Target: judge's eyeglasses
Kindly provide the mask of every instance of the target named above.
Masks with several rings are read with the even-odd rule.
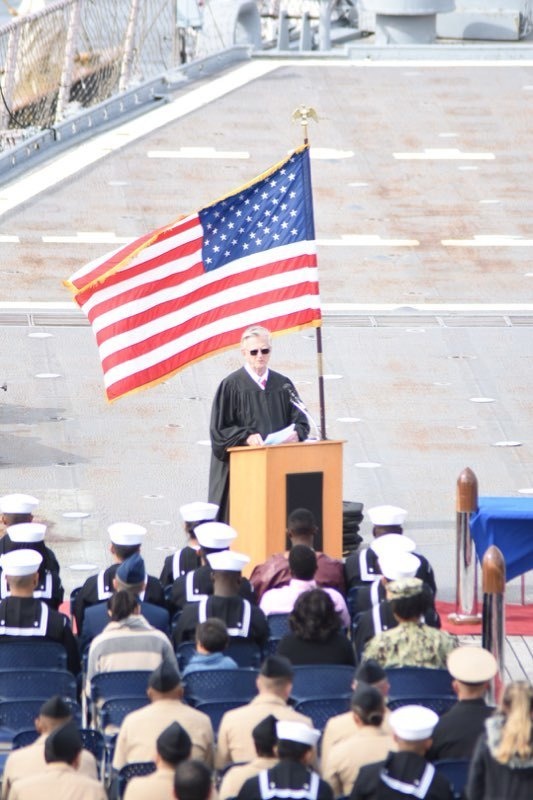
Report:
[[[259,352],[263,355],[267,355],[271,352],[271,348],[261,348],[260,350],[258,349],[253,349],[249,350],[249,354],[252,356],[256,356],[260,353]]]

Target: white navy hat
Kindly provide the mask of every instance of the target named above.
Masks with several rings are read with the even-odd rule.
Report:
[[[404,509],[396,506],[388,505],[382,505],[367,509],[368,516],[373,525],[382,526],[402,525],[406,518],[408,512]]]
[[[25,514],[32,513],[39,504],[39,500],[31,495],[17,493],[6,495],[0,498],[0,512],[8,514],[14,513],[19,514]]]
[[[195,522],[205,520],[214,520],[219,510],[219,506],[213,503],[199,502],[193,502],[180,506],[180,514],[184,522]]]
[[[112,543],[124,546],[134,546],[142,544],[147,531],[143,526],[134,523],[126,522],[118,522],[111,524],[108,528],[108,533]]]
[[[276,722],[276,733],[278,740],[283,740],[295,742],[315,747],[321,735],[319,730],[310,727],[304,723],[284,720]]]
[[[0,561],[0,565],[7,576],[25,576],[33,574],[37,572],[42,561],[41,554],[31,549],[21,549],[9,552],[1,556]]]
[[[408,552],[403,552],[394,551],[390,552],[386,552],[379,557],[379,564],[382,574],[388,579],[392,581],[408,578],[415,577],[421,563],[419,558],[412,553]]]
[[[389,717],[389,724],[395,734],[401,739],[408,741],[418,741],[426,739],[431,736],[439,718],[435,712],[427,707],[415,705],[405,705],[392,712]]]
[[[205,522],[195,528],[196,537],[200,545],[210,549],[218,549],[222,550],[229,547],[231,543],[237,536],[237,532],[230,526],[225,523],[219,522]]]
[[[376,554],[379,559],[387,553],[396,554],[402,552],[412,553],[416,549],[416,544],[412,538],[400,533],[388,533],[373,539],[370,545],[370,549]]]
[[[6,531],[11,541],[19,543],[34,543],[41,542],[44,540],[47,527],[45,524],[33,522],[28,522],[8,526]]]
[[[239,553],[227,550],[224,550],[219,552],[213,553],[207,556],[209,564],[213,570],[223,571],[240,572],[250,561],[250,557],[244,554]]]

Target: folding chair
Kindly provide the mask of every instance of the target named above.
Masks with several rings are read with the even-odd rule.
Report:
[[[470,763],[470,759],[442,759],[434,763],[435,769],[446,777],[451,785],[455,800],[460,800],[463,796],[463,791],[466,785]]]
[[[426,695],[421,693],[410,696],[389,698],[387,705],[391,711],[406,705],[420,705],[431,709],[440,716],[450,709],[457,701],[456,695]]]
[[[186,641],[179,644],[175,651],[178,664],[179,671],[183,672],[193,654],[196,650],[195,642],[191,641]]]
[[[437,669],[426,667],[413,667],[407,666],[386,669],[387,677],[390,683],[389,697],[393,699],[404,696],[412,696],[418,693],[428,695],[453,695],[452,678],[449,672],[445,669]]]
[[[350,694],[331,697],[329,696],[311,698],[299,700],[294,706],[295,710],[309,717],[311,717],[314,727],[322,731],[330,718],[348,711],[350,707]]]
[[[196,706],[197,710],[204,712],[209,716],[216,737],[221,720],[223,716],[226,712],[235,708],[240,707],[247,702],[238,697],[221,700],[215,700],[199,702]]]
[[[2,637],[0,649],[0,670],[8,669],[35,668],[53,668],[65,670],[67,665],[67,655],[63,646],[59,643],[40,639],[31,642],[11,641],[16,637]]]
[[[117,780],[117,788],[119,800],[123,797],[127,784],[132,778],[146,776],[154,772],[156,768],[155,762],[149,761],[147,762],[132,762],[122,767],[118,773]]]
[[[259,668],[262,660],[262,650],[256,643],[236,636],[230,638],[228,646],[224,653],[235,660],[239,667],[246,667]]]
[[[258,670],[250,668],[238,668],[238,669],[216,670],[218,669],[193,671],[184,676],[185,700],[191,705],[196,706],[201,702],[237,697],[242,698],[242,705],[252,699],[257,693],[256,681],[258,674]]]
[[[294,666],[293,686],[291,696],[296,702],[313,698],[330,697],[339,696],[343,697],[351,694],[354,671],[353,667],[345,665],[306,665],[304,666]]]
[[[96,724],[96,728],[102,732],[105,738],[110,730],[118,731],[125,717],[130,713],[148,704],[149,701],[147,696],[138,695],[116,698],[110,698],[104,701],[102,705],[99,709],[97,719],[92,722]]]
[[[0,669],[0,699],[8,700],[14,697],[37,697],[46,694],[46,698],[56,695],[69,698],[75,702],[77,698],[77,685],[75,677],[69,671],[53,668],[36,668],[26,667],[22,669]],[[0,643],[0,648],[4,645]]]
[[[275,638],[279,639],[286,634],[290,632],[289,621],[289,613],[277,613],[268,615],[267,619],[270,631],[270,638]]]

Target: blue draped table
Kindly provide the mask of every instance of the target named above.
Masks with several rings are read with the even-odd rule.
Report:
[[[506,579],[510,580],[523,574],[533,568],[533,498],[497,497],[480,497],[478,511],[472,514],[470,520],[470,529],[480,561],[489,546],[496,545],[502,552],[506,565]]]

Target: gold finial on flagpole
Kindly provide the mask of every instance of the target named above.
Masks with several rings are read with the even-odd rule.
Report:
[[[300,122],[304,130],[304,144],[308,145],[308,134],[307,127],[309,119],[312,119],[318,123],[318,116],[315,109],[304,105],[301,105],[293,111],[292,118],[293,122]]]

